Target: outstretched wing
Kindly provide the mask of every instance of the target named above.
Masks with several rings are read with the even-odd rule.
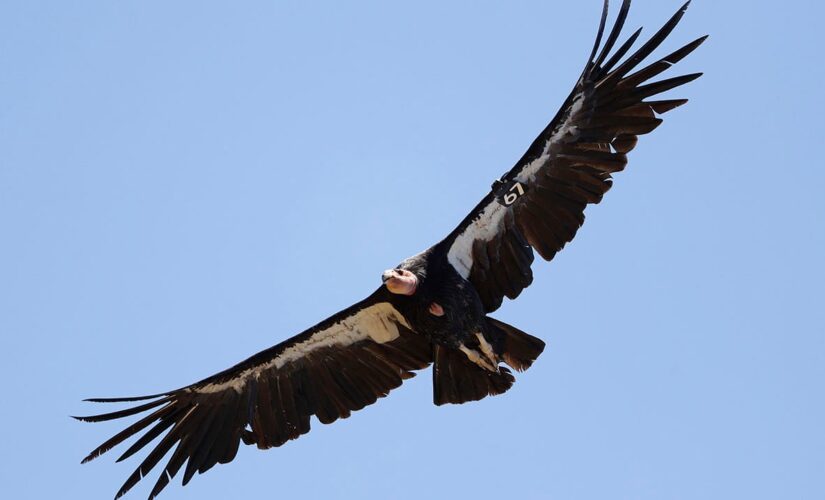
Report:
[[[513,299],[532,282],[533,248],[548,261],[573,238],[584,221],[584,210],[587,204],[599,202],[612,183],[611,174],[623,170],[627,162],[626,154],[635,147],[638,136],[652,131],[663,121],[657,116],[685,103],[687,99],[647,100],[652,97],[698,78],[701,72],[645,84],[696,49],[707,37],[702,37],[638,71],[637,66],[661,44],[681,19],[689,4],[685,4],[654,36],[631,55],[623,60],[640,34],[640,29],[613,52],[627,15],[631,0],[624,0],[614,25],[599,53],[609,5],[605,2],[596,42],[584,71],[559,112],[513,168],[494,184],[492,190],[443,242],[450,264],[475,286],[487,311],[491,312],[500,306],[504,296]]]
[[[121,411],[77,418],[82,421],[100,422],[152,411],[92,451],[82,462],[90,461],[131,437],[141,434],[117,461],[126,459],[160,436],[165,434],[117,493],[116,498],[122,496],[153,468],[170,450],[175,449],[148,498],[154,498],[186,462],[183,484],[187,484],[195,472],[203,473],[215,465],[232,461],[242,441],[263,448],[279,446],[310,431],[310,416],[315,415],[321,423],[330,423],[375,402],[414,375],[411,371],[426,368],[431,362],[431,347],[425,338],[412,332],[403,316],[385,299],[387,293],[383,286],[365,300],[335,315],[295,337],[255,355],[231,368],[194,384],[171,392],[138,398],[90,399],[94,402],[119,402],[150,401]]]

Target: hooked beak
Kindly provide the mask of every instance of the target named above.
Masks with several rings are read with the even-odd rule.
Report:
[[[387,270],[383,272],[382,277],[382,282],[385,283],[392,277],[393,277],[393,271],[391,270]]]

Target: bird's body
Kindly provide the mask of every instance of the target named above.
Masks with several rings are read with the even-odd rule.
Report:
[[[310,431],[311,417],[328,424],[377,401],[419,370],[433,364],[433,397],[436,404],[468,402],[508,391],[516,380],[505,364],[520,372],[530,367],[545,347],[541,340],[489,316],[501,306],[504,296],[514,300],[533,280],[534,251],[548,261],[572,239],[583,222],[585,206],[599,202],[612,184],[612,174],[623,170],[639,135],[648,134],[662,122],[658,116],[685,103],[685,99],[647,100],[699,77],[698,73],[646,83],[688,55],[704,41],[705,36],[646,66],[637,68],[669,35],[687,9],[687,3],[648,41],[632,53],[639,30],[615,49],[631,0],[624,0],[614,25],[602,44],[608,9],[606,0],[596,41],[583,73],[563,106],[514,167],[493,183],[491,190],[445,239],[382,274],[383,284],[368,297],[299,334],[203,380],[175,390],[144,397],[91,399],[96,402],[143,402],[126,409],[78,419],[96,422],[149,413],[99,446],[83,460],[89,461],[134,436],[139,436],[118,460],[127,459],[157,438],[161,438],[117,493],[117,498],[127,492],[171,451],[171,455],[149,496],[154,498],[182,468],[184,485],[196,474],[233,459],[241,442],[261,448],[277,447]]]
[[[522,370],[529,366],[543,350],[544,344],[540,339],[518,332],[534,347],[531,352],[506,353],[505,348],[507,333],[491,323],[480,297],[472,283],[466,279],[450,264],[444,242],[404,261],[396,268],[413,273],[417,285],[412,295],[392,294],[388,300],[410,325],[412,331],[419,332],[434,346],[451,353],[461,352],[464,356],[456,356],[448,376],[469,379],[494,377],[508,388],[514,380],[507,369],[499,366],[505,355],[512,355],[513,367]],[[465,402],[503,391],[498,390],[468,394],[448,396],[439,391],[438,377],[441,372],[436,365],[434,400],[436,404]],[[438,356],[434,354],[434,363],[438,365]]]
[[[404,261],[399,267],[415,274],[418,280],[418,287],[414,296],[392,296],[392,302],[410,323],[414,331],[424,332],[433,342],[456,349],[469,336],[483,327],[485,312],[480,298],[471,283],[459,275],[446,259],[445,252],[436,246]],[[429,306],[434,303],[440,305],[443,310],[443,315],[432,314]]]

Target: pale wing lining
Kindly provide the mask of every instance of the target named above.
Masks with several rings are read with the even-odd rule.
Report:
[[[404,317],[389,303],[383,302],[362,309],[352,315],[342,319],[325,328],[314,333],[308,339],[290,346],[269,361],[242,371],[230,380],[219,383],[213,383],[193,388],[193,392],[206,393],[215,393],[231,388],[240,393],[249,377],[257,377],[266,370],[279,369],[288,363],[298,360],[316,350],[329,347],[345,347],[369,339],[379,344],[390,342],[400,337],[399,324],[409,329],[410,327]]]

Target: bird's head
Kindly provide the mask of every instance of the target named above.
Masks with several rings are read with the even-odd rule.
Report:
[[[382,276],[382,280],[389,291],[394,294],[411,296],[415,293],[418,285],[418,279],[416,275],[408,270],[400,269],[390,269],[383,272]]]

